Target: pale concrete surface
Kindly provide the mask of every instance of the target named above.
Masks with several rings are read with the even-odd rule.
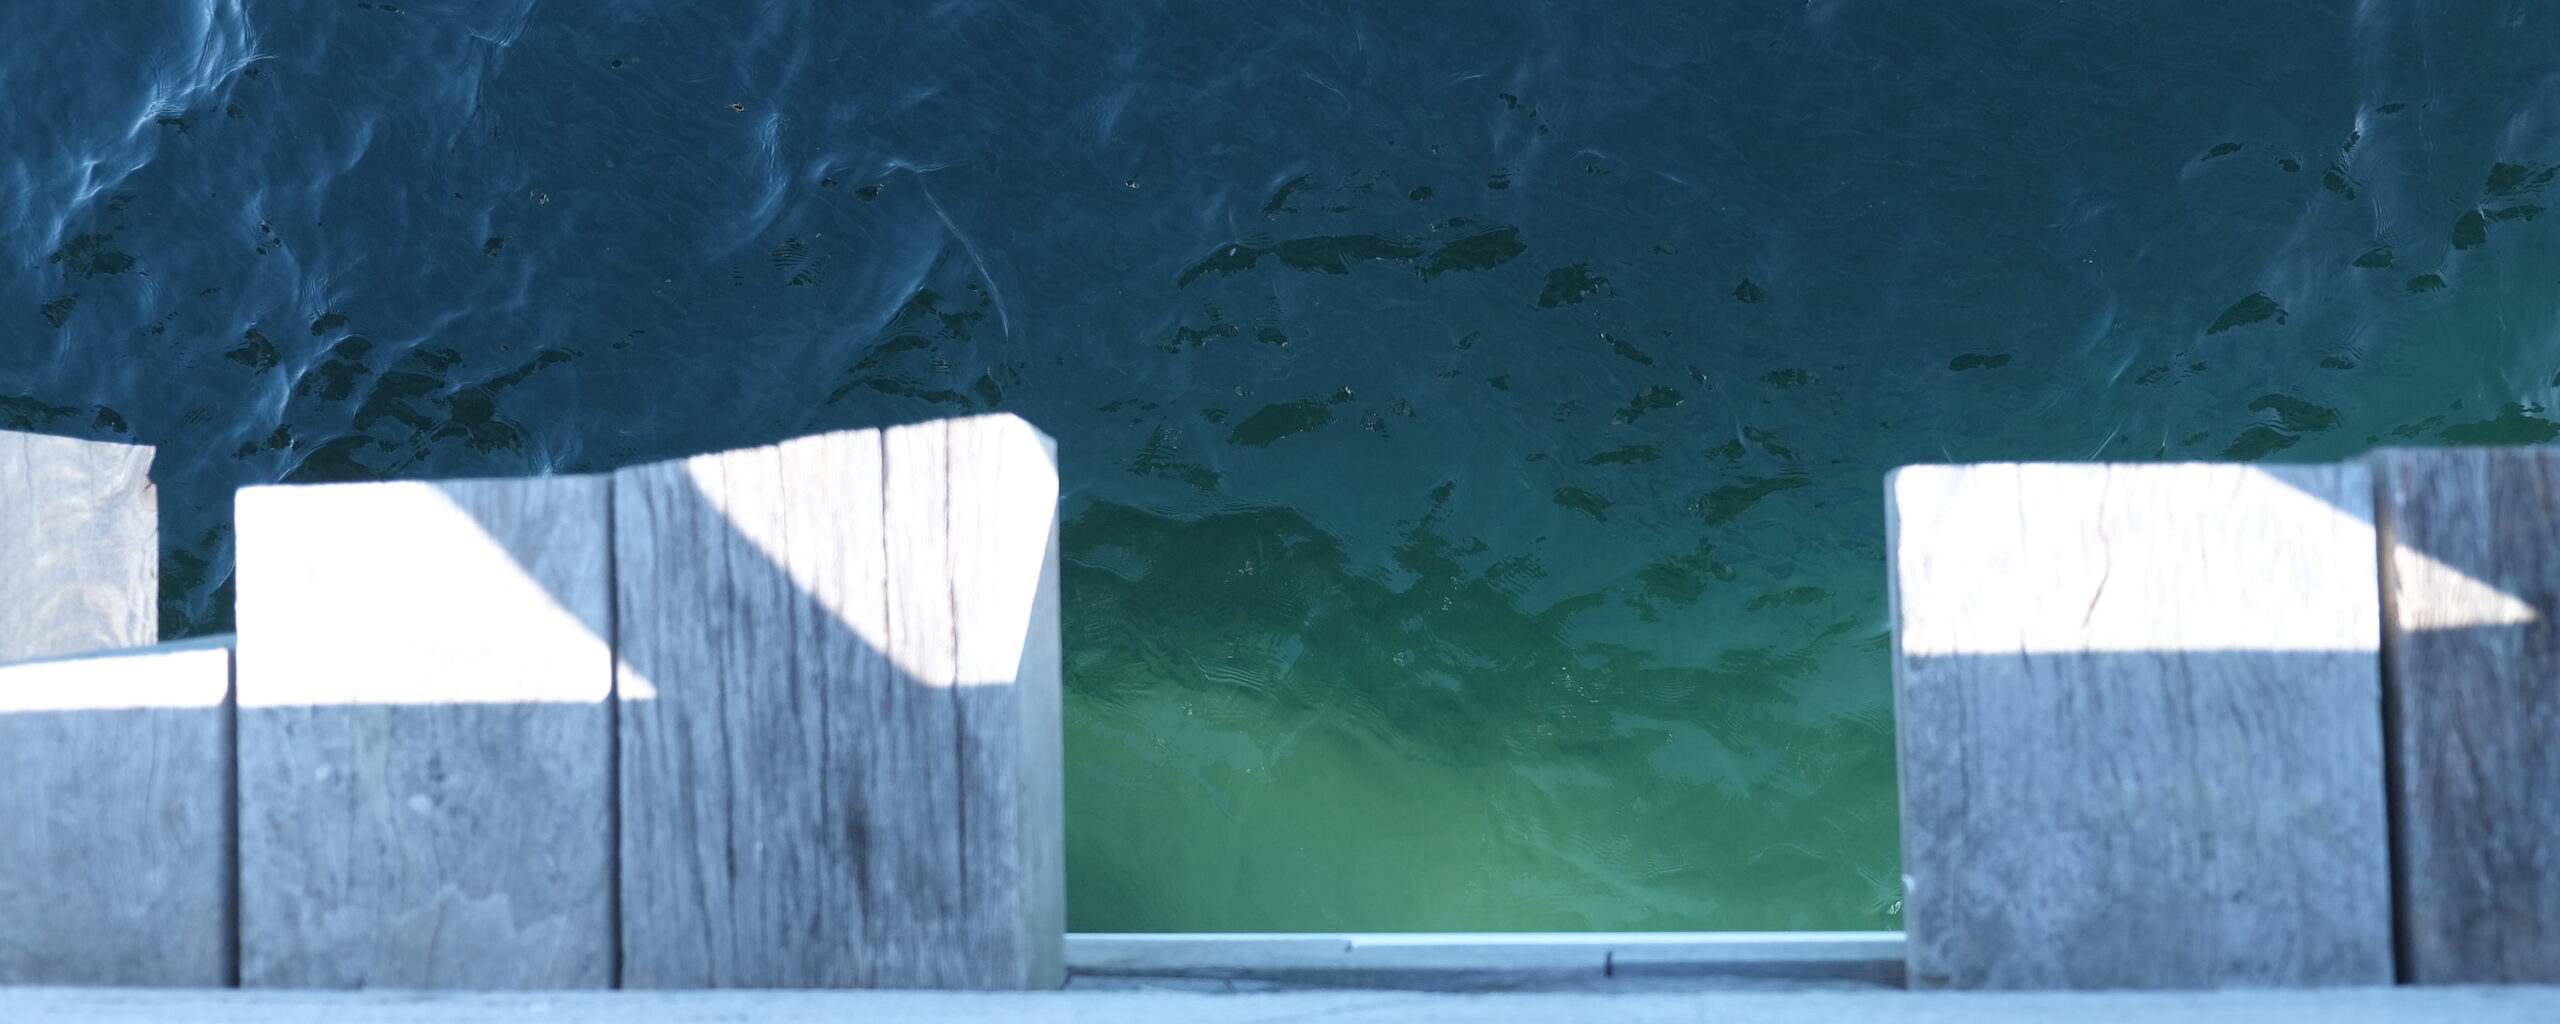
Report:
[[[460,994],[248,990],[0,989],[0,1019],[17,1024],[340,1024],[453,1024],[488,1021],[540,1021],[549,1024],[834,1024],[850,1021],[891,1021],[924,1024],[1016,1024],[1020,1022],[1110,1022],[1114,1024],[1343,1024],[1420,1021],[1436,1024],[1525,1024],[1531,1022],[1782,1024],[1870,1021],[1885,1024],[2001,1024],[2054,1021],[2178,1022],[2184,1024],[2367,1024],[2371,1022],[2442,1022],[2446,1024],[2539,1024],[2560,1019],[2560,986],[2274,991],[2061,993],[1856,991],[1748,992],[1650,988],[1623,992],[1440,994],[1365,990],[1215,994],[1181,991],[1074,991],[1051,993],[832,992],[641,992]]]

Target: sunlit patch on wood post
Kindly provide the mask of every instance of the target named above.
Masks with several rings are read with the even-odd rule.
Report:
[[[0,667],[0,866],[0,985],[128,985],[214,987],[230,984],[234,976],[233,845],[229,812],[232,783],[231,653],[226,638]]]
[[[2560,984],[2560,625],[2560,453],[2545,449],[2383,450],[2374,454],[2383,535],[2385,670],[2404,982]]]
[[[593,477],[245,488],[238,497],[238,746],[242,984],[279,987],[600,988],[613,984],[608,479]]]
[[[1055,459],[1049,439],[1011,415],[831,434],[625,470],[615,476],[624,984],[635,987],[1044,988],[1062,983],[1063,901]]]
[[[1909,982],[1920,988],[2147,988],[2384,984],[2393,980],[2379,676],[2376,558],[2369,477],[2363,465],[2010,465],[1908,466],[1887,478]]]

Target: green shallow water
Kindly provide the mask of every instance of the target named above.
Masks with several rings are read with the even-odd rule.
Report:
[[[1071,928],[1082,931],[1897,928],[1899,911],[1879,479],[1893,465],[1948,459],[2339,459],[2380,443],[2548,443],[2560,384],[2560,57],[2549,3],[2383,0],[2228,8],[2200,2],[1562,4],[744,5],[652,0],[584,10],[512,0],[308,5],[26,3],[0,61],[22,115],[0,125],[0,426],[158,445],[167,552],[164,628],[176,636],[228,628],[231,490],[264,482],[584,472],[825,430],[995,410],[1019,412],[1061,440]]]

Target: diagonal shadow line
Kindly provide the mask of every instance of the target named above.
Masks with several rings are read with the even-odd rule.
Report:
[[[2548,542],[2549,538],[2498,537],[2505,511],[2560,504],[2560,480],[2556,480],[2551,448],[2417,448],[2385,447],[2345,463],[2367,468],[2373,485],[2368,500],[2339,503],[2276,472],[2261,475],[2320,502],[2376,532],[2378,579],[2387,620],[2392,612],[2394,574],[2414,574],[2440,597],[2453,597],[2464,606],[2453,619],[2411,624],[2412,631],[2507,628],[2531,623],[2560,623],[2560,602],[2544,581],[2506,555]],[[2429,507],[2426,511],[2442,515],[2451,503],[2483,517],[2460,516],[2456,522],[2409,523],[2392,506],[2395,496]],[[2452,487],[2464,488],[2457,501],[2439,503],[2426,501]]]
[[[231,876],[229,907],[287,897],[287,907],[249,919],[327,933],[330,896],[354,897],[381,927],[419,932],[348,954],[277,962],[226,952],[225,980],[299,976],[304,984],[452,984],[456,971],[497,987],[630,982],[635,985],[1020,987],[1005,968],[1040,953],[1036,931],[1063,933],[1063,912],[1020,905],[1023,862],[964,853],[988,845],[1030,852],[1042,843],[1013,773],[1029,729],[1010,686],[960,685],[953,551],[938,552],[942,593],[916,605],[946,616],[921,628],[945,647],[941,679],[923,680],[850,620],[895,608],[885,433],[851,432],[870,452],[866,479],[833,481],[835,497],[872,525],[865,550],[838,552],[869,563],[868,593],[815,593],[782,562],[804,548],[761,541],[677,462],[624,470],[603,483],[603,516],[638,530],[593,529],[488,512],[490,486],[542,488],[543,480],[432,483],[521,574],[496,584],[533,588],[619,658],[595,669],[654,689],[648,700],[377,703],[150,709],[149,717],[220,718],[224,776],[251,775],[253,829],[234,824],[208,851],[284,858]],[[531,925],[477,919],[471,891],[452,901],[452,884],[504,897],[509,879],[455,879],[436,864],[471,864],[518,876],[511,859],[557,861],[537,847],[500,859],[473,848],[495,838],[518,844],[561,836],[605,846],[595,852],[608,973],[600,978],[576,963],[491,964],[522,948],[469,949],[438,941],[448,927],[462,936],[520,938],[600,911],[571,908]],[[605,816],[596,834],[573,821],[515,821],[513,835],[449,835],[426,811],[444,809],[437,757],[486,754],[514,763],[481,767],[522,784],[514,793],[464,792],[537,817]],[[639,581],[615,578],[620,542],[673,545],[667,605],[635,622]],[[556,792],[575,750],[503,755],[502,746],[598,734],[606,764],[585,769],[592,794]],[[1055,498],[1045,512],[1045,564],[1021,566],[1036,591],[1022,628],[1038,634],[1042,613],[1055,619]],[[924,468],[931,506],[913,510],[946,544],[956,525],[947,460]],[[369,869],[345,832],[383,838],[390,853],[429,860],[420,879]],[[633,643],[633,629],[681,628],[699,627],[680,643]],[[562,561],[602,565],[605,580],[564,578]],[[1057,650],[1023,636],[1021,668]],[[716,595],[725,617],[684,614]],[[615,502],[625,492],[664,499],[649,507]],[[784,489],[830,486],[827,480],[775,480]],[[949,460],[949,426],[928,426],[946,436],[931,458]],[[276,892],[309,875],[315,892]],[[861,569],[819,565],[817,580]],[[651,471],[680,485],[642,488]],[[250,734],[287,742],[258,751]],[[604,544],[582,556],[561,545]],[[370,778],[330,780],[344,767]],[[539,896],[505,905],[542,909]],[[797,526],[826,530],[826,516]]]
[[[1916,536],[1896,513],[1896,738],[1910,980],[1915,988],[2158,987],[2170,984],[2388,984],[2393,970],[2375,533],[2362,466],[2120,467],[2073,465],[1991,470],[1965,500],[1930,508],[1931,483],[1963,479],[1982,466],[1922,475],[1906,494],[1922,501]],[[1974,562],[1956,553],[1906,579],[1903,560],[1933,544],[1979,545],[1996,554]],[[1966,515],[2043,515],[2038,498],[2058,504],[2060,524],[1968,530]],[[1935,606],[1918,635],[1902,630],[1914,596]],[[2094,628],[2079,609],[2103,593],[2119,602]],[[1970,603],[1986,587],[2028,595],[2029,601]],[[1990,610],[1981,622],[1948,618],[1947,608]]]
[[[720,525],[722,531],[709,547],[723,552],[722,565],[730,571],[730,583],[737,589],[783,596],[784,619],[795,624],[795,630],[815,630],[820,636],[806,645],[813,649],[856,652],[856,658],[870,658],[891,664],[887,682],[891,687],[954,691],[956,701],[968,687],[931,686],[895,665],[878,643],[846,625],[840,612],[805,588],[760,544],[738,529],[713,498],[696,488],[684,504],[683,519]],[[499,541],[521,565],[529,566],[545,554],[541,540],[505,530],[490,530],[491,536]],[[618,636],[617,612],[623,602],[617,597],[604,615],[586,614],[580,616],[590,630],[609,641]],[[670,666],[632,665],[632,669],[652,681],[682,679],[685,673],[669,671]],[[621,581],[608,583],[619,596]],[[2353,516],[2359,509],[2342,507],[2341,511]],[[619,737],[626,731],[617,723],[613,732]],[[616,780],[628,780],[628,776],[616,770]],[[682,695],[692,684],[677,684]],[[867,897],[856,906],[872,905]],[[731,983],[753,983],[739,977]],[[2361,519],[2371,522],[2369,510]]]
[[[2536,843],[2496,839],[2501,819],[2527,820],[2548,797],[2536,781],[2560,773],[2560,755],[2541,741],[2552,721],[2533,694],[2547,690],[2560,646],[2560,567],[2550,559],[2560,498],[2560,453],[2546,447],[2377,448],[2362,460],[2372,475],[2378,577],[2381,780],[2386,799],[2393,970],[2401,981],[2501,980],[2547,974],[2540,964],[2518,968],[2508,957],[2538,945],[2552,900],[2532,893],[2544,854]]]
[[[2560,564],[2552,557],[2560,526],[2560,451],[2545,447],[2382,449],[2371,455],[2386,551],[2380,588],[2384,617],[2406,628],[2386,630],[2382,654],[2386,785],[2389,799],[2396,962],[2401,980],[2412,983],[2521,981],[2552,976],[2548,921],[2560,890],[2544,883],[2550,848],[2527,822],[2544,821],[2560,770],[2560,751],[2547,743],[2560,711],[2548,697],[2560,664]]]
[[[619,953],[621,981],[636,985],[836,987],[894,982],[967,986],[1003,983],[983,973],[1022,956],[1022,949],[986,949],[989,934],[1018,934],[1008,858],[970,860],[973,847],[1024,844],[1022,808],[1010,804],[1012,758],[978,746],[1021,746],[1012,688],[953,678],[959,652],[943,650],[931,681],[897,656],[891,510],[888,435],[875,429],[785,443],[814,444],[829,437],[869,446],[870,479],[832,481],[852,496],[851,518],[871,523],[864,550],[840,552],[871,564],[876,591],[812,593],[859,566],[785,566],[808,536],[756,536],[698,470],[737,474],[772,447],[634,467],[612,475],[612,599],[603,610],[554,594],[614,650],[618,680],[613,725],[619,935],[654,935],[653,945],[697,945],[678,953]],[[543,538],[489,524],[488,534],[527,570],[545,555]],[[794,936],[829,949],[869,951],[860,962],[833,962],[778,947]],[[954,606],[951,553],[943,551],[938,602],[947,617]],[[953,533],[947,490],[930,514],[946,543]],[[776,494],[827,486],[831,482],[782,480]],[[999,806],[970,809],[970,794],[999,794]],[[927,481],[949,488],[948,464],[935,464]],[[1055,502],[1047,515],[1050,562],[1055,563]],[[952,645],[953,621],[925,624]],[[687,617],[691,599],[725,604]],[[681,547],[673,560],[634,545]],[[1055,649],[1025,641],[1024,659]],[[676,607],[659,599],[658,586],[673,588]],[[632,579],[635,565],[659,578]]]
[[[793,624],[795,633],[814,628],[821,635],[794,643],[804,650],[854,652],[854,659],[885,663],[886,685],[894,689],[950,690],[957,700],[965,701],[967,687],[927,683],[899,665],[879,640],[847,624],[842,611],[801,585],[787,568],[776,562],[769,548],[741,530],[714,498],[697,488],[691,491],[683,509],[668,515],[672,519],[720,526],[719,535],[708,546],[723,553],[718,561],[728,572],[728,584],[735,590],[783,596],[785,610],[780,618]],[[2296,487],[2298,492],[2320,499],[2325,505],[2371,528],[2378,524],[2372,504],[2339,501]],[[682,678],[693,666],[650,664],[645,658],[626,666],[653,683]],[[2326,655],[2303,652],[2219,652],[2204,657],[2217,660],[2308,657],[2312,661],[2336,660]],[[2467,579],[2482,581],[2500,578],[2495,566],[2475,562],[2457,567]],[[618,636],[615,621],[589,623],[601,636]],[[658,699],[676,699],[689,696],[687,683],[677,683],[673,697],[662,687]],[[624,605],[622,586],[628,581],[615,580],[617,615]],[[2146,652],[2113,652],[2092,657],[2146,657]],[[2265,474],[2271,479],[2294,486],[2280,474]],[[877,880],[865,878],[866,897],[878,894],[867,887]],[[616,524],[624,522],[624,510],[615,508]],[[615,501],[620,502],[623,492],[618,475]],[[885,607],[896,603],[885,592],[881,598]],[[2479,584],[2503,594],[2509,591],[2484,583]],[[730,798],[734,801],[742,791],[733,789]],[[869,907],[874,902],[867,897],[860,905]],[[518,551],[519,560],[534,552]],[[967,850],[965,837],[956,849]],[[618,735],[629,736],[630,730],[618,729]],[[821,696],[821,715],[828,712]],[[616,651],[627,652],[631,649],[622,644]],[[965,718],[968,713],[955,708],[955,713]],[[955,805],[959,799],[956,791],[950,795]],[[623,538],[616,536],[610,543],[621,544]],[[622,773],[626,786],[632,775]]]
[[[2244,890],[2288,907],[2318,911],[2319,926],[2265,933],[2271,941],[2306,935],[2334,943],[2329,968],[2358,963],[2367,980],[2411,979],[2412,885],[2428,867],[2408,859],[2412,828],[2429,837],[2472,835],[2478,798],[2450,799],[2407,774],[2445,776],[2429,763],[2445,697],[2420,695],[2445,671],[2508,675],[2543,671],[2512,652],[2555,649],[2551,510],[2560,504],[2560,466],[2549,449],[2383,449],[2351,464],[2372,474],[2364,493],[2323,494],[2279,472],[2258,473],[2359,524],[2373,535],[2378,647],[2364,651],[2048,651],[2027,660],[1978,652],[1910,657],[1899,672],[1989,678],[2035,666],[2079,678],[2173,683],[2156,698],[2170,703],[2217,700],[2225,688],[2174,683],[2247,680],[2294,701],[2287,714],[2339,699],[2300,685],[2323,677],[2365,684],[2335,688],[2353,696],[2326,737],[2297,736],[2298,759],[2235,774],[2211,757],[2179,756],[2149,766],[2117,764],[2126,755],[2104,735],[2038,740],[2086,752],[2100,773],[2174,781],[2184,772],[2216,778],[2208,793],[2281,793],[2277,804],[2231,813],[2196,813],[2169,791],[2147,792],[2140,811],[2111,829],[2097,827],[2086,796],[2106,781],[2063,773],[1965,770],[1966,751],[1935,733],[2003,717],[2019,733],[2068,735],[2079,716],[2021,728],[2016,707],[1902,709],[1897,721],[1908,773],[1913,750],[1921,752],[1920,783],[1902,787],[1907,860],[1917,870],[1948,869],[1978,884],[1953,886],[1961,892],[2006,891],[2027,878],[2040,912],[2008,921],[1970,921],[1983,910],[1950,903],[1945,877],[1929,879],[1938,892],[1907,903],[1915,969],[1920,983],[2136,984],[2143,974],[2087,962],[2036,978],[1965,957],[2010,946],[1968,946],[1955,936],[2004,928],[2049,930],[2019,939],[2016,949],[2143,948],[2142,934],[2185,934],[2228,909],[2168,901],[2172,913],[2154,914],[2160,893]],[[2112,863],[2139,869],[2112,882],[2054,878],[2047,865],[2074,863],[2092,829],[2138,846],[2178,820],[2240,833],[2239,847],[2273,853],[2299,873],[2250,884],[2160,885],[2154,866],[2176,864],[2174,846]],[[2182,976],[2204,977],[2249,954],[2246,942],[2184,945]],[[1967,844],[1960,822],[1971,807],[2017,808],[1999,842]],[[2263,707],[2175,715],[2193,725],[2153,731],[2195,742],[2184,730],[2219,728]],[[2489,877],[2535,878],[2525,863],[2490,865],[2504,850],[2461,868]],[[2082,829],[2016,828],[2038,814],[2092,820]],[[2084,913],[2048,912],[2074,892],[2110,896]],[[2278,779],[2346,751],[2327,779]],[[2117,929],[2107,935],[2067,934],[2054,920],[2098,921]],[[2410,729],[2411,701],[2427,706],[2431,724]],[[2048,696],[2029,686],[2001,690],[2005,700]],[[2488,650],[2512,653],[2493,670],[2475,659]],[[2139,892],[2146,902],[2128,910],[2110,897]],[[2258,728],[2301,730],[2295,721],[2263,722]],[[2334,889],[2303,885],[2316,877],[2340,881]],[[2099,688],[2091,699],[2122,699],[2115,689]]]
[[[2405,450],[2400,456],[2417,456],[2397,471],[2420,480],[2391,484],[2394,450],[2385,449],[2366,459],[2317,464],[2120,464],[2126,471],[2171,470],[2183,465],[2205,471],[2193,495],[2161,491],[2153,497],[2178,504],[2138,506],[2140,516],[2199,519],[2216,515],[2228,504],[2200,485],[2213,481],[2242,490],[2272,485],[2301,504],[2277,515],[2282,524],[2341,539],[2350,534],[2363,538],[2373,557],[2371,575],[2392,632],[2419,632],[2553,622],[2560,598],[2531,571],[2521,573],[2499,545],[2480,546],[2469,523],[2450,529],[2433,522],[2414,530],[2375,509],[2410,487],[2470,486],[2474,491],[2455,507],[2525,507],[2518,490],[2560,496],[2545,471],[2515,461],[2532,457],[2523,450]],[[2315,629],[2311,620],[2278,620],[2311,632],[2296,636],[2260,638],[2232,631],[2238,619],[2189,616],[2181,633],[2200,627],[2219,638],[2185,637],[2177,649],[2377,649],[2386,620],[2363,627],[2332,621]],[[2102,598],[2115,599],[2115,625],[2100,634],[2074,633],[2055,622],[2044,622],[2074,649],[2091,642],[2113,650],[2149,650],[2148,636],[2125,635],[2127,608],[2102,576],[2089,596],[2091,615]],[[2111,471],[2092,463],[1984,463],[1969,467],[2001,479],[2043,468],[2082,488]],[[2401,610],[2392,599],[2413,585],[2426,601]],[[2108,563],[2105,572],[2128,570],[2151,581],[2155,567]],[[1995,548],[2006,543],[2000,530],[1975,530],[1977,537]],[[2445,466],[2464,460],[2509,462],[2495,468],[2471,465],[2449,472]],[[2017,512],[2024,516],[2035,495],[2021,492]],[[2108,516],[2092,524],[2103,533]],[[2066,509],[2073,516],[2099,509]],[[1930,643],[1944,641],[1932,629]],[[1946,479],[1931,472],[1923,480]]]
[[[2386,507],[2394,487],[2469,486],[2468,504],[2476,508],[2514,508],[2532,505],[2531,495],[2560,495],[2560,480],[2551,461],[2551,448],[2514,447],[2510,448],[2381,448],[2342,463],[2250,463],[2254,476],[2282,486],[2376,532],[2378,552],[2386,543],[2429,562],[2444,586],[2458,587],[2465,596],[2485,602],[2503,598],[2541,621],[2560,621],[2560,601],[2550,594],[2536,594],[2538,579],[2518,579],[2514,562],[2500,559],[2498,545],[2467,544],[2441,530],[2398,528]],[[2319,468],[2339,465],[2362,466],[2371,473],[2373,489],[2342,502],[2273,467]],[[2495,527],[2497,523],[2464,523],[2460,528]],[[2079,468],[2093,463],[2059,463]]]

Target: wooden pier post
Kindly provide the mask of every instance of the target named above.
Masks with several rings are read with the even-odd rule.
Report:
[[[152,644],[158,640],[158,544],[156,490],[148,478],[153,448],[0,430],[0,663]]]
[[[234,981],[231,663],[227,637],[83,657],[0,666],[0,866],[0,985],[126,985],[218,987]]]
[[[615,479],[622,832],[621,851],[623,982],[632,987],[1046,988],[1061,984],[1063,928],[1055,461],[1050,440],[1014,416],[993,416],[833,434],[621,471]]]
[[[2390,737],[2402,980],[2417,983],[2560,983],[2560,622],[2560,451],[2538,449],[2391,449],[2374,453],[2383,535],[2384,676]]]
[[[2011,465],[1905,467],[1887,478],[1909,978],[1916,988],[2139,988],[2389,983],[2392,973],[2379,671],[2376,554],[2369,476],[2363,465]]]
[[[0,984],[206,986],[228,984],[233,977],[230,654],[224,643],[155,649],[159,600],[156,489],[147,477],[155,453],[148,447],[0,431],[0,866]]]
[[[518,480],[380,483],[245,488],[237,498],[241,982],[278,987],[603,988],[614,982],[610,786],[612,758],[608,480],[600,476]]]

